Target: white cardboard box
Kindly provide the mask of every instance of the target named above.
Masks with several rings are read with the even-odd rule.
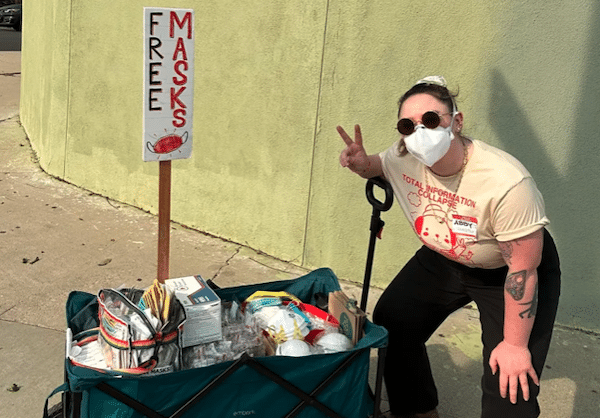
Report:
[[[181,344],[183,348],[215,341],[222,339],[221,313],[221,300],[207,284],[200,275],[171,279],[165,280],[165,286],[174,292],[176,297],[183,306],[185,311],[186,319],[183,325]]]

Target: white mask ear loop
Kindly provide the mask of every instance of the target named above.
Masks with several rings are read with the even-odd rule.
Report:
[[[454,138],[453,132],[452,130],[455,117],[458,113],[456,106],[453,99],[453,110],[451,114],[452,116],[451,124],[449,128],[450,129],[450,133],[452,137],[453,140]]]

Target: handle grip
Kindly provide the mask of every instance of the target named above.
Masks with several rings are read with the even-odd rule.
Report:
[[[394,197],[393,190],[389,182],[381,177],[375,177],[368,179],[366,186],[366,193],[367,199],[372,206],[376,209],[380,211],[388,211],[392,206]],[[374,195],[373,188],[376,185],[385,191],[385,201],[383,202],[379,201]]]

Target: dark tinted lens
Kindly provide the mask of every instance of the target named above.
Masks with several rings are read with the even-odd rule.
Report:
[[[424,113],[422,117],[422,123],[426,128],[430,129],[434,129],[438,127],[440,123],[440,118],[438,114],[432,111],[427,111],[429,112]]]
[[[400,133],[404,135],[409,135],[413,133],[415,127],[413,123],[410,119],[404,118],[399,120],[397,124],[397,128]]]

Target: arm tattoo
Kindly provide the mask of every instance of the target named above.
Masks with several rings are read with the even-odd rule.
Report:
[[[507,277],[505,284],[505,289],[512,297],[516,301],[520,301],[523,297],[525,292],[526,276],[526,270],[510,273]]]
[[[501,252],[503,259],[508,263],[506,264],[510,264],[513,250],[512,245],[510,242],[499,242],[499,248]]]
[[[525,315],[527,315],[527,318],[531,318],[535,316],[536,315],[538,300],[538,285],[536,282],[535,291],[535,292],[531,301],[529,302],[521,303],[518,305],[526,306],[530,306],[525,310],[518,314],[521,318],[525,318]]]

